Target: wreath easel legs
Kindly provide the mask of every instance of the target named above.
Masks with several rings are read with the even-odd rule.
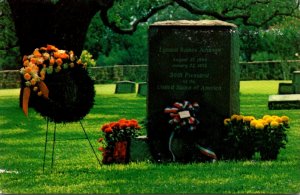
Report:
[[[49,140],[48,138],[49,126],[49,122],[50,122],[48,118],[47,119],[46,131],[45,142],[44,149],[43,166],[43,174],[45,170],[46,155],[47,151],[47,144]],[[57,140],[56,139],[56,123],[54,123],[54,129],[53,134],[52,147],[51,164],[51,173],[54,165],[54,158],[55,148],[55,144]],[[95,150],[92,145],[90,140],[81,121],[79,121],[79,122],[84,133],[85,137],[81,139],[85,139],[88,140],[90,146],[97,160],[99,165],[101,166],[101,162],[98,157]],[[79,139],[81,138],[76,138]]]

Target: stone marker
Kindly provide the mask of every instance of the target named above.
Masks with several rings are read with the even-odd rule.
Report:
[[[142,83],[138,83],[138,95],[145,96],[147,95],[148,90],[147,83],[145,82],[140,82]]]
[[[156,22],[149,27],[149,58],[148,81],[147,113],[148,123],[147,129],[153,155],[156,160],[169,158],[168,141],[170,135],[170,131],[168,123],[168,118],[164,112],[164,108],[171,106],[177,101],[187,100],[192,102],[196,102],[200,105],[201,113],[200,129],[193,137],[199,143],[214,150],[217,155],[221,153],[224,147],[221,143],[223,138],[223,120],[233,114],[239,114],[239,70],[238,59],[239,55],[238,34],[236,26],[233,24],[217,20],[208,20],[192,21],[180,20],[178,21],[170,21]]]
[[[294,94],[294,88],[292,83],[279,83],[278,94]]]
[[[122,93],[135,93],[136,91],[136,86],[135,82],[127,81],[120,81],[116,83],[115,93],[117,94]]]
[[[300,107],[300,94],[289,94],[287,95],[270,95],[268,101],[268,106],[270,110],[279,109],[299,109]]]
[[[300,71],[294,71],[293,74],[293,81],[292,81],[294,89],[294,93],[296,94],[300,94]]]

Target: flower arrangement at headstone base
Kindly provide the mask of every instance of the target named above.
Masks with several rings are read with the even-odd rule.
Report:
[[[90,55],[89,57],[85,51],[79,60],[73,51],[61,50],[54,46],[49,44],[45,47],[36,48],[32,54],[23,56],[23,67],[19,70],[22,77],[21,89],[23,90],[22,103],[23,111],[27,117],[28,113],[29,100],[32,107],[44,117],[49,119],[57,123],[64,122],[71,122],[81,120],[89,111],[93,107],[95,93],[93,80],[90,77],[87,71],[87,66],[93,62]]]
[[[200,105],[196,102],[191,103],[190,101],[185,100],[182,102],[175,102],[171,107],[167,107],[164,109],[164,113],[169,115],[168,123],[172,131],[170,135],[168,144],[169,150],[172,156],[172,160],[175,161],[179,159],[176,156],[173,151],[173,138],[179,139],[185,144],[183,153],[190,155],[183,158],[187,158],[181,160],[185,161],[188,159],[193,160],[197,159],[200,160],[202,155],[202,161],[204,156],[206,161],[207,159],[212,160],[216,160],[217,158],[216,154],[210,149],[205,147],[201,146],[195,138],[190,138],[194,136],[193,132],[200,131],[200,120],[201,120],[199,115],[200,111]]]
[[[227,131],[227,135],[224,139],[224,144],[227,149],[224,155],[224,159],[245,160],[251,160],[257,151],[260,155],[261,160],[276,160],[281,148],[284,148],[288,141],[286,132],[289,127],[289,117],[285,116],[280,117],[275,115],[271,116],[269,115],[265,115],[261,118],[257,119],[253,116],[247,116],[233,114],[230,118],[226,118],[224,121],[225,130]]]
[[[138,123],[138,121],[134,119],[128,120],[124,118],[117,121],[104,124],[101,128],[102,133],[103,131],[104,137],[99,137],[98,141],[102,145],[97,149],[102,152],[103,157],[102,162],[103,164],[120,163],[128,163],[130,160],[130,148],[131,140],[139,135],[141,127]]]

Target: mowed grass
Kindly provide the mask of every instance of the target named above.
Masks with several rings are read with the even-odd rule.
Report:
[[[180,193],[215,194],[232,193],[236,194],[247,193],[264,193],[268,194],[283,193],[300,193],[300,110],[268,110],[267,103],[269,94],[277,94],[279,81],[242,81],[240,91],[241,114],[261,117],[265,114],[276,115],[288,115],[291,120],[291,127],[288,132],[289,141],[286,148],[282,150],[276,161],[262,161],[258,160],[252,161],[218,161],[214,163],[200,163],[180,164],[176,163],[158,164],[147,161],[133,162],[127,165],[99,165],[87,141],[85,138],[79,123],[57,124],[54,166],[51,172],[51,152],[54,124],[49,125],[49,138],[47,146],[47,153],[45,174],[43,172],[43,162],[46,122],[41,116],[32,109],[29,110],[29,118],[25,117],[18,105],[18,99],[19,89],[0,90],[0,170],[17,171],[0,173],[0,193],[29,193],[34,194],[57,193],[79,193],[91,194],[114,193],[130,194],[143,193]],[[146,115],[146,98],[131,94],[114,94],[114,84],[107,85],[96,85],[96,95],[94,107],[82,122],[96,151],[99,145],[97,141],[101,133],[99,129],[104,123],[124,118],[136,118],[143,126]],[[101,153],[97,150],[97,155],[101,160]]]

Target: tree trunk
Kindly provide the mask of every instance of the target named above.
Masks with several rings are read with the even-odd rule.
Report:
[[[13,18],[15,22],[16,33],[19,41],[21,55],[27,55],[32,53],[35,48],[43,46],[47,44],[52,44],[61,49],[73,50],[79,56],[82,50],[87,30],[90,22],[92,18],[101,8],[97,1],[89,0],[61,0],[55,4],[50,1],[52,0],[8,0],[12,11]]]

